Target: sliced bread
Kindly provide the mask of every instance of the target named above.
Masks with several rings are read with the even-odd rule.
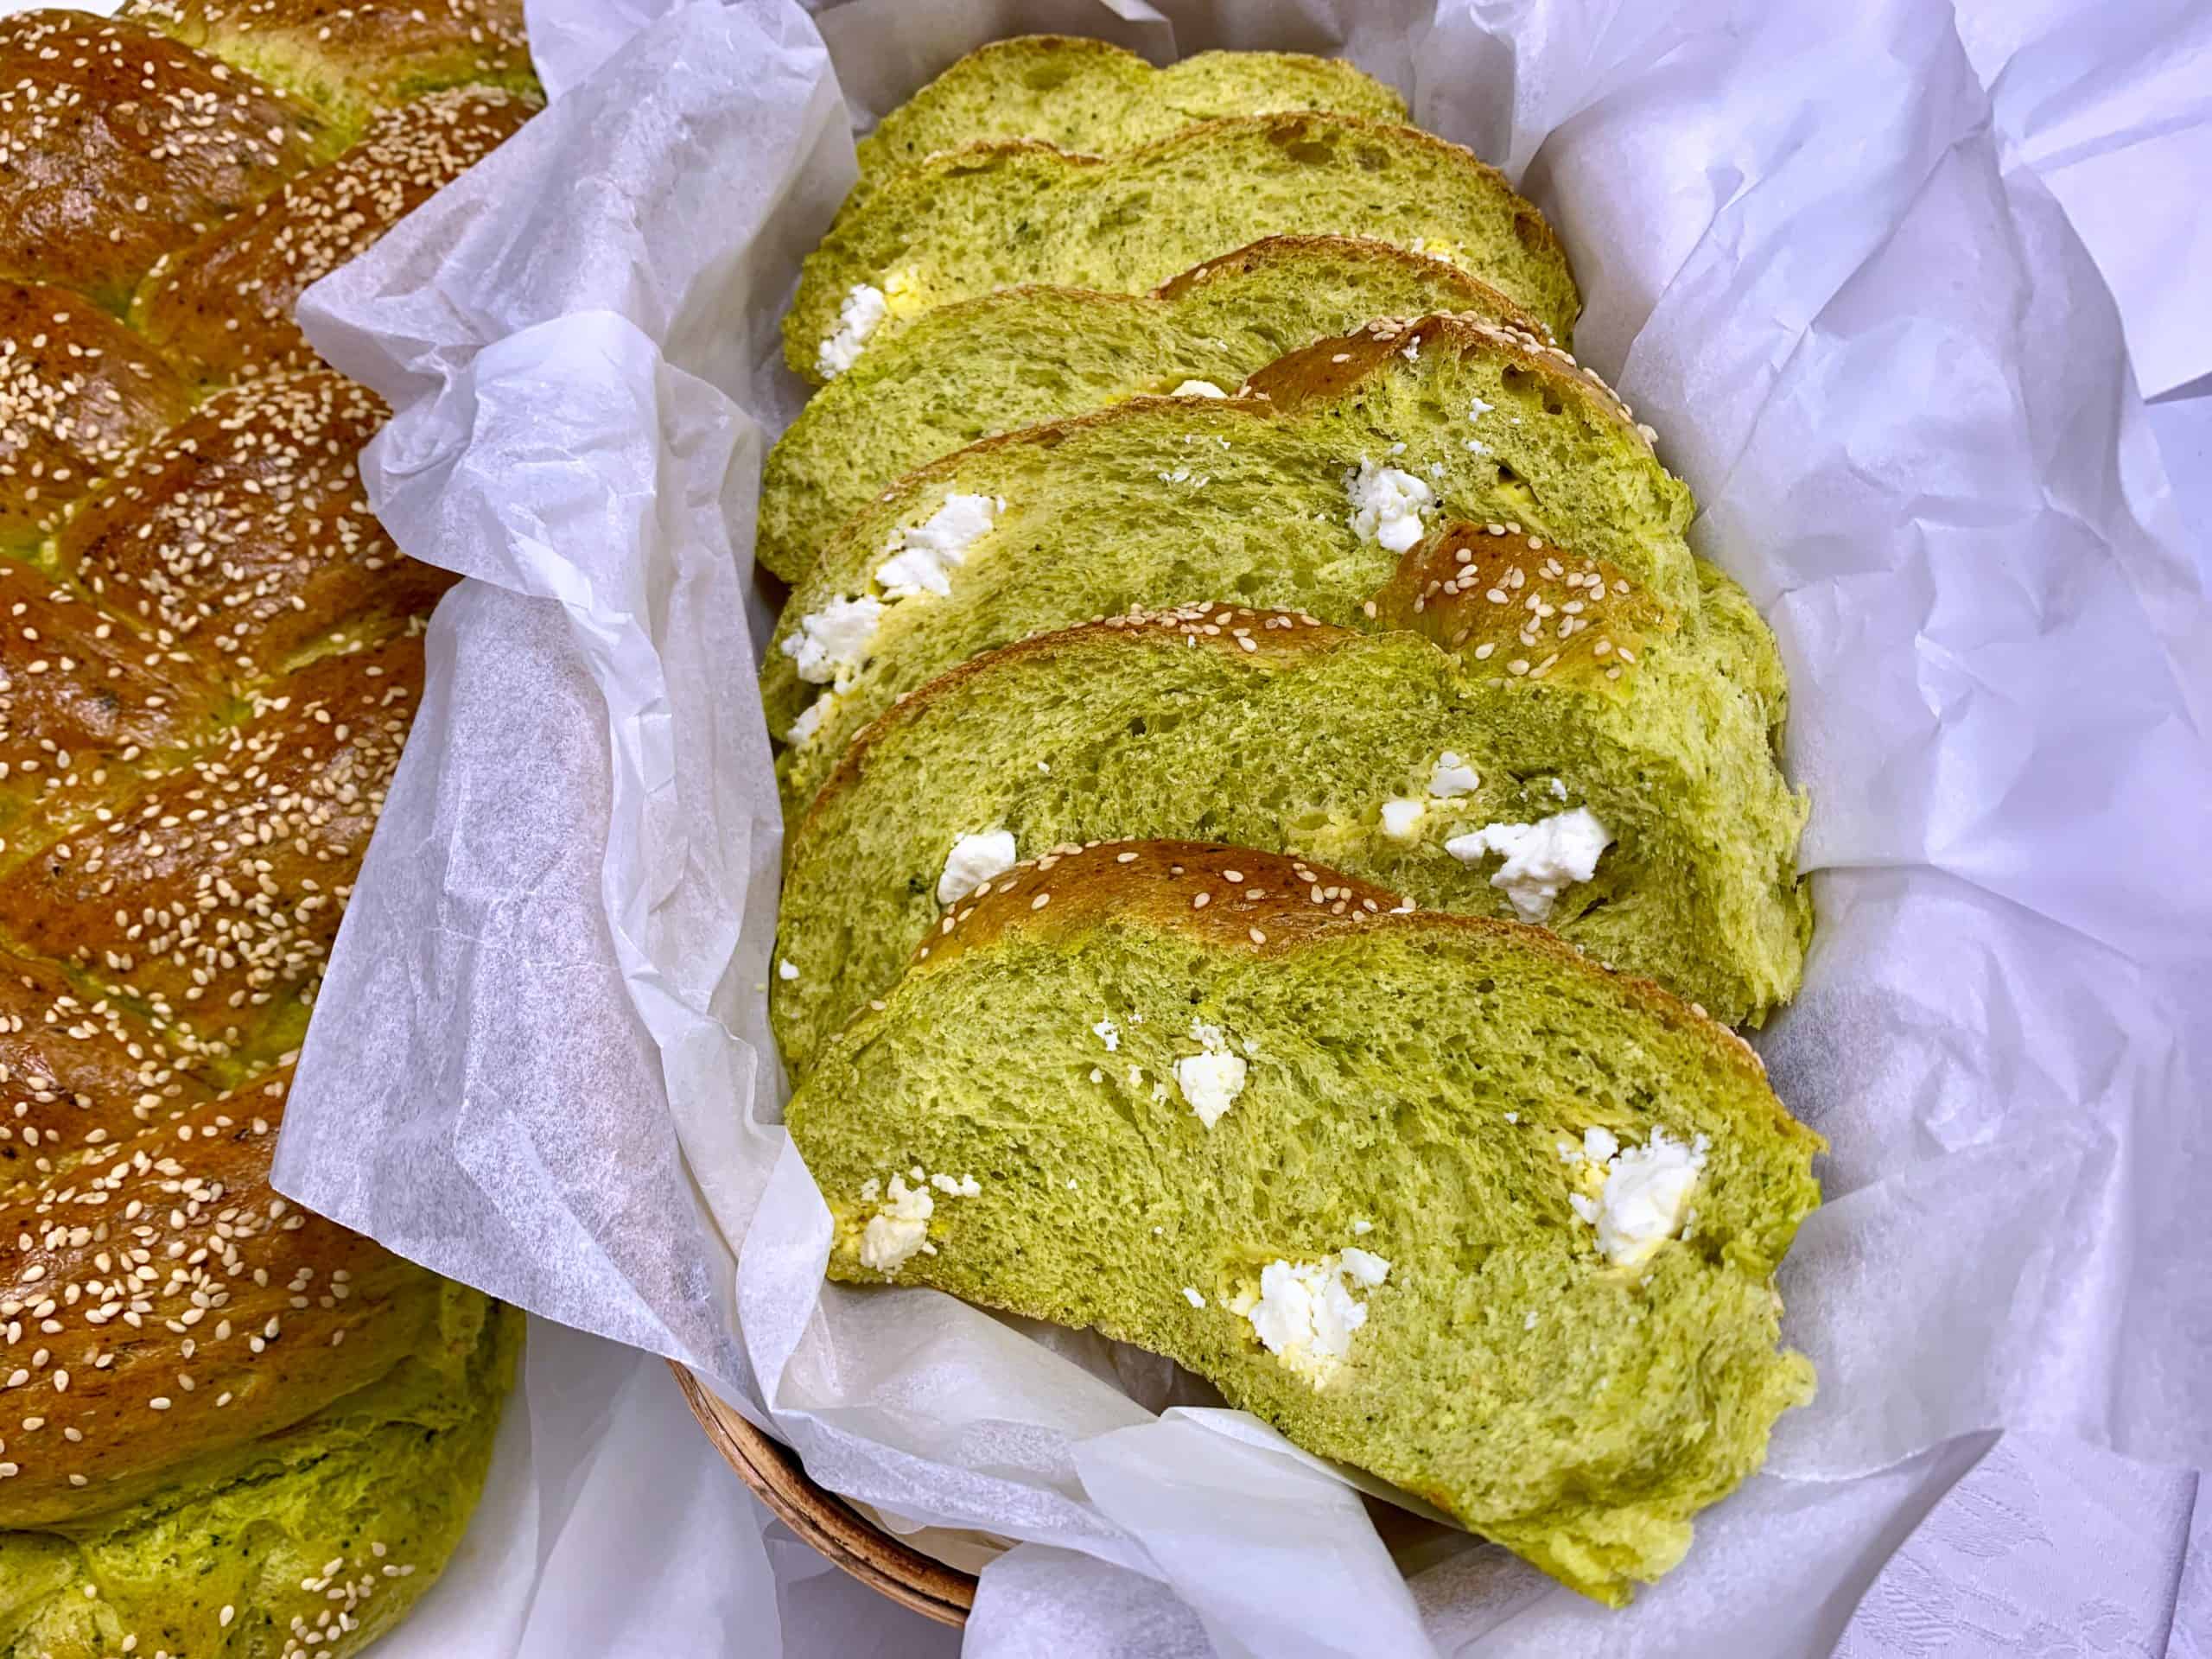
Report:
[[[1475,314],[1537,334],[1541,326],[1503,296],[1446,263],[1367,239],[1278,236],[1178,275],[1147,296],[1033,285],[1009,289],[928,310],[819,391],[769,454],[762,476],[756,556],[773,573],[796,580],[835,528],[894,478],[983,437],[1077,415],[1137,395],[1223,393],[1286,352],[1382,317],[1446,311]]]
[[[1478,319],[1433,317],[1318,344],[1263,369],[1236,398],[1139,398],[1081,419],[1040,426],[969,447],[900,480],[842,526],[792,594],[762,673],[770,731],[793,745],[782,761],[788,809],[803,808],[853,735],[897,697],[983,651],[1096,618],[1211,600],[1313,613],[1331,623],[1374,627],[1368,608],[1407,554],[1456,518],[1603,562],[1698,635],[1699,575],[1683,536],[1693,504],[1612,396],[1551,346]],[[1574,613],[1514,589],[1493,607],[1531,637],[1503,661],[1541,677],[1553,649],[1591,649],[1601,637]]]
[[[1397,124],[1408,112],[1397,92],[1342,60],[1290,53],[1213,51],[1194,54],[1161,70],[1125,49],[1090,38],[1039,34],[994,41],[964,56],[887,116],[857,146],[863,188],[927,157],[976,142],[1029,139],[1072,151],[1100,154],[1132,148],[1201,121],[1276,112],[1326,111]]]
[[[1442,257],[1505,294],[1567,342],[1580,302],[1564,251],[1539,213],[1467,150],[1414,130],[1345,116],[1304,113],[1208,122],[1102,161],[1027,142],[976,145],[928,159],[886,181],[846,211],[804,264],[798,291],[783,324],[786,363],[817,384],[853,365],[867,348],[929,308],[1013,284],[1046,283],[1140,293],[1203,261],[1273,234],[1320,233],[1363,236]]]
[[[1682,1557],[1696,1511],[1729,1491],[1761,1463],[1773,1420],[1813,1392],[1809,1363],[1780,1349],[1774,1269],[1819,1194],[1809,1165],[1821,1141],[1783,1109],[1748,1046],[1649,982],[1612,976],[1539,929],[1400,907],[1393,893],[1296,859],[1191,842],[1119,842],[1024,865],[979,889],[903,978],[829,1046],[791,1102],[786,1122],[834,1213],[833,1278],[935,1287],[992,1308],[1103,1332],[1172,1357],[1313,1452],[1373,1471],[1586,1594],[1615,1605]]]
[[[1715,757],[1765,747],[1746,703],[1678,650],[1654,645],[1620,696],[1592,695],[1584,672],[1529,680],[1455,658],[1411,632],[1363,635],[1291,614],[1209,605],[1084,626],[1001,649],[944,675],[882,716],[853,746],[791,837],[770,1004],[781,1052],[795,1071],[897,976],[906,958],[976,884],[1027,855],[1099,839],[1196,836],[1314,857],[1435,908],[1545,924],[1601,962],[1658,980],[1730,1024],[1758,1018],[1796,988],[1810,913],[1793,863],[1803,809],[1773,767],[1717,765]]]

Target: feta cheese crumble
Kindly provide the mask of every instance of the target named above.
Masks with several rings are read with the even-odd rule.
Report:
[[[1621,1148],[1615,1135],[1599,1127],[1586,1131],[1580,1160],[1597,1173],[1601,1184],[1594,1196],[1572,1192],[1568,1201],[1579,1217],[1596,1229],[1598,1248],[1617,1266],[1635,1266],[1649,1258],[1683,1224],[1688,1199],[1706,1160],[1710,1141],[1701,1134],[1688,1144],[1669,1137],[1663,1128],[1655,1128],[1646,1147]]]
[[[825,379],[833,378],[855,364],[868,338],[874,333],[890,312],[889,302],[884,291],[872,284],[860,283],[850,289],[841,305],[836,328],[819,343],[816,368]]]
[[[809,741],[818,729],[836,700],[834,694],[825,694],[809,704],[794,720],[785,732],[785,742],[793,747],[801,746]]]
[[[941,596],[950,594],[950,571],[962,564],[974,543],[988,532],[1006,505],[1004,499],[975,494],[953,493],[923,524],[897,530],[883,549],[888,556],[875,572],[875,580],[888,598],[897,600],[928,594]]]
[[[1425,804],[1420,800],[1401,798],[1394,798],[1385,801],[1381,810],[1381,822],[1383,833],[1389,837],[1398,840],[1412,840],[1416,836],[1420,822],[1426,811]]]
[[[1095,1023],[1090,1029],[1099,1039],[1109,1052],[1116,1052],[1118,1048],[1120,1039],[1120,1031],[1109,1015]]]
[[[1212,382],[1202,379],[1186,379],[1175,387],[1172,395],[1177,397],[1189,397],[1193,396],[1214,398],[1224,398],[1227,395],[1223,389]]]
[[[1012,868],[1018,860],[1015,836],[1009,831],[1002,830],[959,836],[950,852],[937,886],[936,895],[940,906],[950,906],[981,884]]]
[[[1610,831],[1585,807],[1530,823],[1495,823],[1446,842],[1446,851],[1470,866],[1493,854],[1503,856],[1505,862],[1491,878],[1491,885],[1503,891],[1523,922],[1540,923],[1546,921],[1560,891],[1570,883],[1591,880],[1603,849],[1613,841]]]
[[[822,610],[802,617],[796,629],[781,642],[779,650],[794,661],[800,678],[810,683],[825,684],[847,679],[860,668],[886,607],[879,600],[865,595],[855,598],[835,596]]]
[[[1347,474],[1345,486],[1353,510],[1350,523],[1355,533],[1394,552],[1404,552],[1417,543],[1424,535],[1423,512],[1435,505],[1437,497],[1429,485],[1418,477],[1398,467],[1376,467],[1372,461],[1363,459],[1356,473]]]
[[[1427,788],[1430,797],[1441,799],[1452,799],[1472,793],[1479,787],[1480,780],[1476,770],[1464,763],[1456,753],[1446,751],[1440,754],[1432,772]]]
[[[1193,1287],[1184,1286],[1181,1293],[1193,1308],[1204,1308],[1206,1305],[1205,1297]]]
[[[1245,1059],[1230,1051],[1221,1027],[1194,1020],[1190,1035],[1202,1045],[1204,1052],[1177,1060],[1173,1067],[1176,1085],[1209,1131],[1230,1108],[1245,1086],[1249,1070]]]
[[[1356,1294],[1383,1285],[1391,1268],[1389,1261],[1360,1248],[1349,1246],[1319,1261],[1295,1264],[1281,1258],[1262,1268],[1258,1295],[1245,1292],[1230,1304],[1231,1311],[1246,1317],[1262,1344],[1293,1370],[1319,1389],[1348,1356],[1354,1334],[1367,1321],[1369,1307]]]
[[[891,1276],[918,1254],[935,1254],[935,1246],[927,1240],[927,1225],[936,1211],[931,1188],[949,1198],[979,1197],[982,1185],[971,1174],[956,1178],[941,1173],[926,1175],[918,1165],[909,1172],[912,1179],[893,1173],[887,1192],[879,1177],[870,1177],[860,1188],[863,1203],[880,1206],[863,1228],[859,1253],[862,1266]]]
[[[934,1249],[927,1242],[927,1224],[934,1211],[934,1202],[926,1185],[910,1189],[902,1177],[893,1174],[880,1210],[867,1222],[861,1242],[860,1256],[862,1266],[891,1275],[918,1254]]]
[[[834,696],[845,690],[861,667],[884,613],[893,602],[928,594],[950,594],[950,571],[962,564],[974,543],[989,530],[1007,505],[1002,498],[953,493],[923,524],[895,530],[883,548],[887,556],[874,576],[883,594],[836,595],[819,611],[803,617],[778,648],[793,661],[801,680],[832,688],[797,716],[785,734],[793,747],[810,741],[823,724]]]
[[[796,964],[786,958],[779,961],[778,971],[779,978],[786,982],[791,982],[798,979],[801,974]]]

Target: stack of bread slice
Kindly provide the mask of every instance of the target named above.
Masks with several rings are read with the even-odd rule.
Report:
[[[1777,764],[1787,685],[1774,642],[1744,593],[1684,539],[1694,505],[1630,410],[1568,352],[1579,301],[1565,253],[1537,211],[1467,152],[1407,126],[1395,95],[1344,65],[1272,54],[1205,54],[1162,72],[1095,41],[1001,41],[957,64],[863,143],[861,181],[805,270],[785,327],[787,362],[821,387],[766,465],[760,554],[791,588],[761,680],[789,831],[771,1017],[798,1085],[788,1120],[836,1217],[833,1277],[936,1286],[988,1306],[1098,1330],[1172,1356],[1313,1451],[1372,1471],[1608,1603],[1680,1559],[1695,1513],[1758,1465],[1775,1417],[1810,1395],[1810,1366],[1780,1347],[1774,1269],[1817,1195],[1815,1135],[1788,1116],[1740,1038],[1794,993],[1811,924],[1794,855],[1806,808]]]

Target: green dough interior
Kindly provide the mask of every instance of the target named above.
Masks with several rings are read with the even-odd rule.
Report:
[[[1819,1194],[1808,1166],[1818,1140],[1780,1109],[1748,1050],[1652,988],[1610,976],[1533,930],[1422,912],[1385,916],[1259,950],[1224,946],[1107,898],[1057,930],[1029,926],[1033,871],[1004,931],[916,969],[828,1048],[790,1103],[788,1124],[838,1218],[832,1278],[933,1286],[987,1306],[1103,1332],[1176,1359],[1312,1452],[1363,1467],[1432,1503],[1583,1592],[1616,1605],[1681,1557],[1694,1515],[1757,1467],[1777,1414],[1811,1397],[1810,1365],[1779,1350],[1773,1269]],[[1632,1268],[1612,1265],[1571,1204],[1578,1170],[1560,1154],[1593,1127],[1640,1147],[1658,1129],[1681,1141],[1709,1138],[1688,1231]],[[1313,1263],[1350,1246],[1388,1261],[1345,1357],[1319,1386],[1266,1349],[1236,1306],[1271,1262]],[[862,1263],[871,1192],[915,1171],[976,1185],[974,1197],[935,1189],[926,1243],[890,1276]],[[1249,1067],[1244,1088],[1210,1129],[1181,1096],[1174,1071],[1211,1026]]]

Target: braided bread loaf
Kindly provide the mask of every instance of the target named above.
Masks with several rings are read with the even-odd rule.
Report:
[[[400,1616],[442,1567],[474,1506],[519,1343],[519,1316],[285,1203],[269,1185],[270,1158],[309,1006],[421,687],[420,628],[448,577],[404,557],[368,512],[356,458],[387,413],[374,395],[320,366],[289,315],[297,295],[518,128],[534,105],[516,0],[151,0],[113,21],[58,11],[0,19],[0,1656],[350,1653]]]

